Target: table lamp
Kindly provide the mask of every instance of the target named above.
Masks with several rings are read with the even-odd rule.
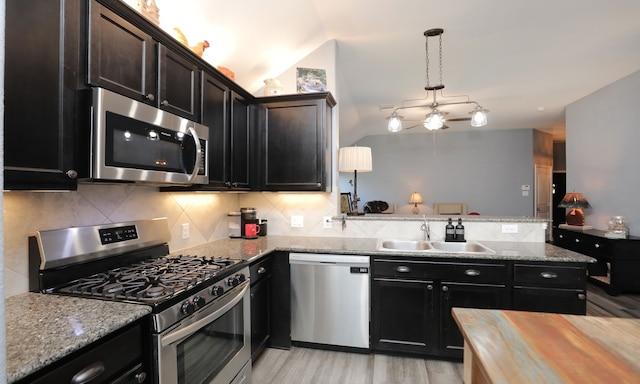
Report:
[[[419,212],[418,204],[422,204],[423,202],[423,198],[420,193],[416,192],[413,192],[410,197],[409,202],[410,204],[414,204],[414,209],[413,207],[412,211],[414,214],[418,214]]]
[[[566,222],[568,225],[579,226],[584,226],[585,222],[584,214],[582,210],[584,208],[592,208],[582,193],[578,193],[574,191],[573,192],[567,193],[557,207],[564,208],[569,208],[569,211],[566,216]]]
[[[353,181],[354,191],[352,203],[352,208],[348,215],[364,215],[364,213],[358,211],[358,201],[360,200],[357,194],[357,176],[358,172],[368,172],[372,171],[372,161],[371,148],[367,147],[362,147],[355,146],[351,147],[344,147],[339,149],[338,171],[343,172],[354,172],[354,177]]]

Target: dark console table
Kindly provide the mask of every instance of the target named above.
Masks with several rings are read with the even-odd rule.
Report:
[[[592,229],[580,231],[558,228],[554,228],[554,245],[590,256],[597,259],[597,263],[589,265],[589,281],[604,288],[609,295],[617,295],[624,292],[640,292],[640,237],[632,236],[625,239],[613,239],[605,237],[605,231]]]

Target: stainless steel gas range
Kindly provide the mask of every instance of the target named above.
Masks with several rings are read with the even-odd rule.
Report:
[[[170,255],[168,243],[171,238],[167,218],[122,223],[41,231],[29,236],[30,291],[125,302],[150,306],[152,310],[149,343],[145,348],[152,357],[152,365],[146,374],[154,384],[193,383],[227,384],[232,383],[250,383],[251,368],[250,357],[250,319],[249,270],[243,261],[206,255]]]

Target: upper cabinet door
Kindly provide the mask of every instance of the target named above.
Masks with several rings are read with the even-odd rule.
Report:
[[[262,189],[272,191],[331,191],[331,114],[335,101],[329,93],[319,93],[317,94],[294,95],[271,97],[262,99],[264,104],[262,151]]]
[[[78,138],[75,130],[83,124],[75,113],[80,84],[78,77],[82,67],[81,27],[85,3],[79,0],[55,1],[20,0],[6,2],[5,48],[4,151],[4,189],[25,190],[77,190],[78,159],[75,147]]]
[[[161,44],[158,44],[158,70],[159,88],[158,99],[159,107],[163,109],[195,121],[199,121],[200,91],[200,71],[198,65]]]
[[[124,19],[95,1],[91,1],[88,34],[89,43],[88,56],[88,84],[103,87],[132,98],[139,101],[144,101],[155,106],[157,100],[155,43],[152,37]]]
[[[253,136],[251,133],[250,116],[250,104],[240,95],[232,91],[231,94],[231,143],[231,163],[230,180],[232,188],[242,188],[247,189],[251,187],[250,181],[252,170],[251,171],[252,164],[251,160],[253,153],[251,150],[251,140]]]

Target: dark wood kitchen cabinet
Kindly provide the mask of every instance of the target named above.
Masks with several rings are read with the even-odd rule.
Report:
[[[586,266],[576,266],[552,264],[516,263],[514,266],[513,309],[518,310],[586,315]]]
[[[150,34],[134,23],[146,23],[142,16],[129,20],[94,0],[90,2],[90,13],[88,29],[88,84],[102,87],[195,121],[200,120],[200,71],[199,64],[190,58],[188,51],[179,46],[169,47],[164,43],[159,42]]]
[[[635,293],[640,292],[640,261],[637,256],[640,252],[640,237],[632,236],[625,239],[613,239],[605,237],[605,231],[597,230],[574,231],[561,228],[554,228],[554,245],[593,257],[598,261],[589,266],[589,281],[605,289],[608,294],[615,295],[625,292]]]
[[[385,352],[398,352],[426,354],[433,350],[435,346],[436,331],[434,282],[417,278],[398,279],[374,276],[372,287],[372,325],[371,346],[373,350]]]
[[[48,1],[27,0],[23,1],[10,1],[6,3],[4,143],[4,190],[46,189],[51,190],[77,190],[77,163],[75,149],[77,141],[76,132],[82,123],[76,116],[77,93],[80,85],[79,78],[83,56],[82,38],[83,2],[78,0]]]
[[[256,178],[253,174],[256,164],[252,164],[253,142],[255,135],[252,131],[252,106],[245,97],[230,88],[228,84],[207,73],[202,73],[202,124],[208,126],[210,131],[209,144],[209,185],[200,188],[226,190],[230,189],[239,190],[247,190],[253,188],[252,181]]]
[[[272,256],[267,256],[255,262],[250,265],[250,279],[251,285],[250,289],[251,305],[251,352],[252,362],[256,360],[270,340],[271,328],[271,300]]]
[[[267,191],[331,191],[331,161],[332,109],[336,103],[330,93],[317,93],[314,94],[289,95],[259,98],[260,112],[260,121],[265,125],[261,127],[261,172],[262,176],[261,189]]]
[[[375,259],[373,265],[372,306],[372,349],[377,351],[416,354],[449,358],[462,358],[463,338],[450,312],[453,307],[495,308],[505,308],[509,306],[508,267],[505,263],[447,261],[421,258],[423,259]]]

